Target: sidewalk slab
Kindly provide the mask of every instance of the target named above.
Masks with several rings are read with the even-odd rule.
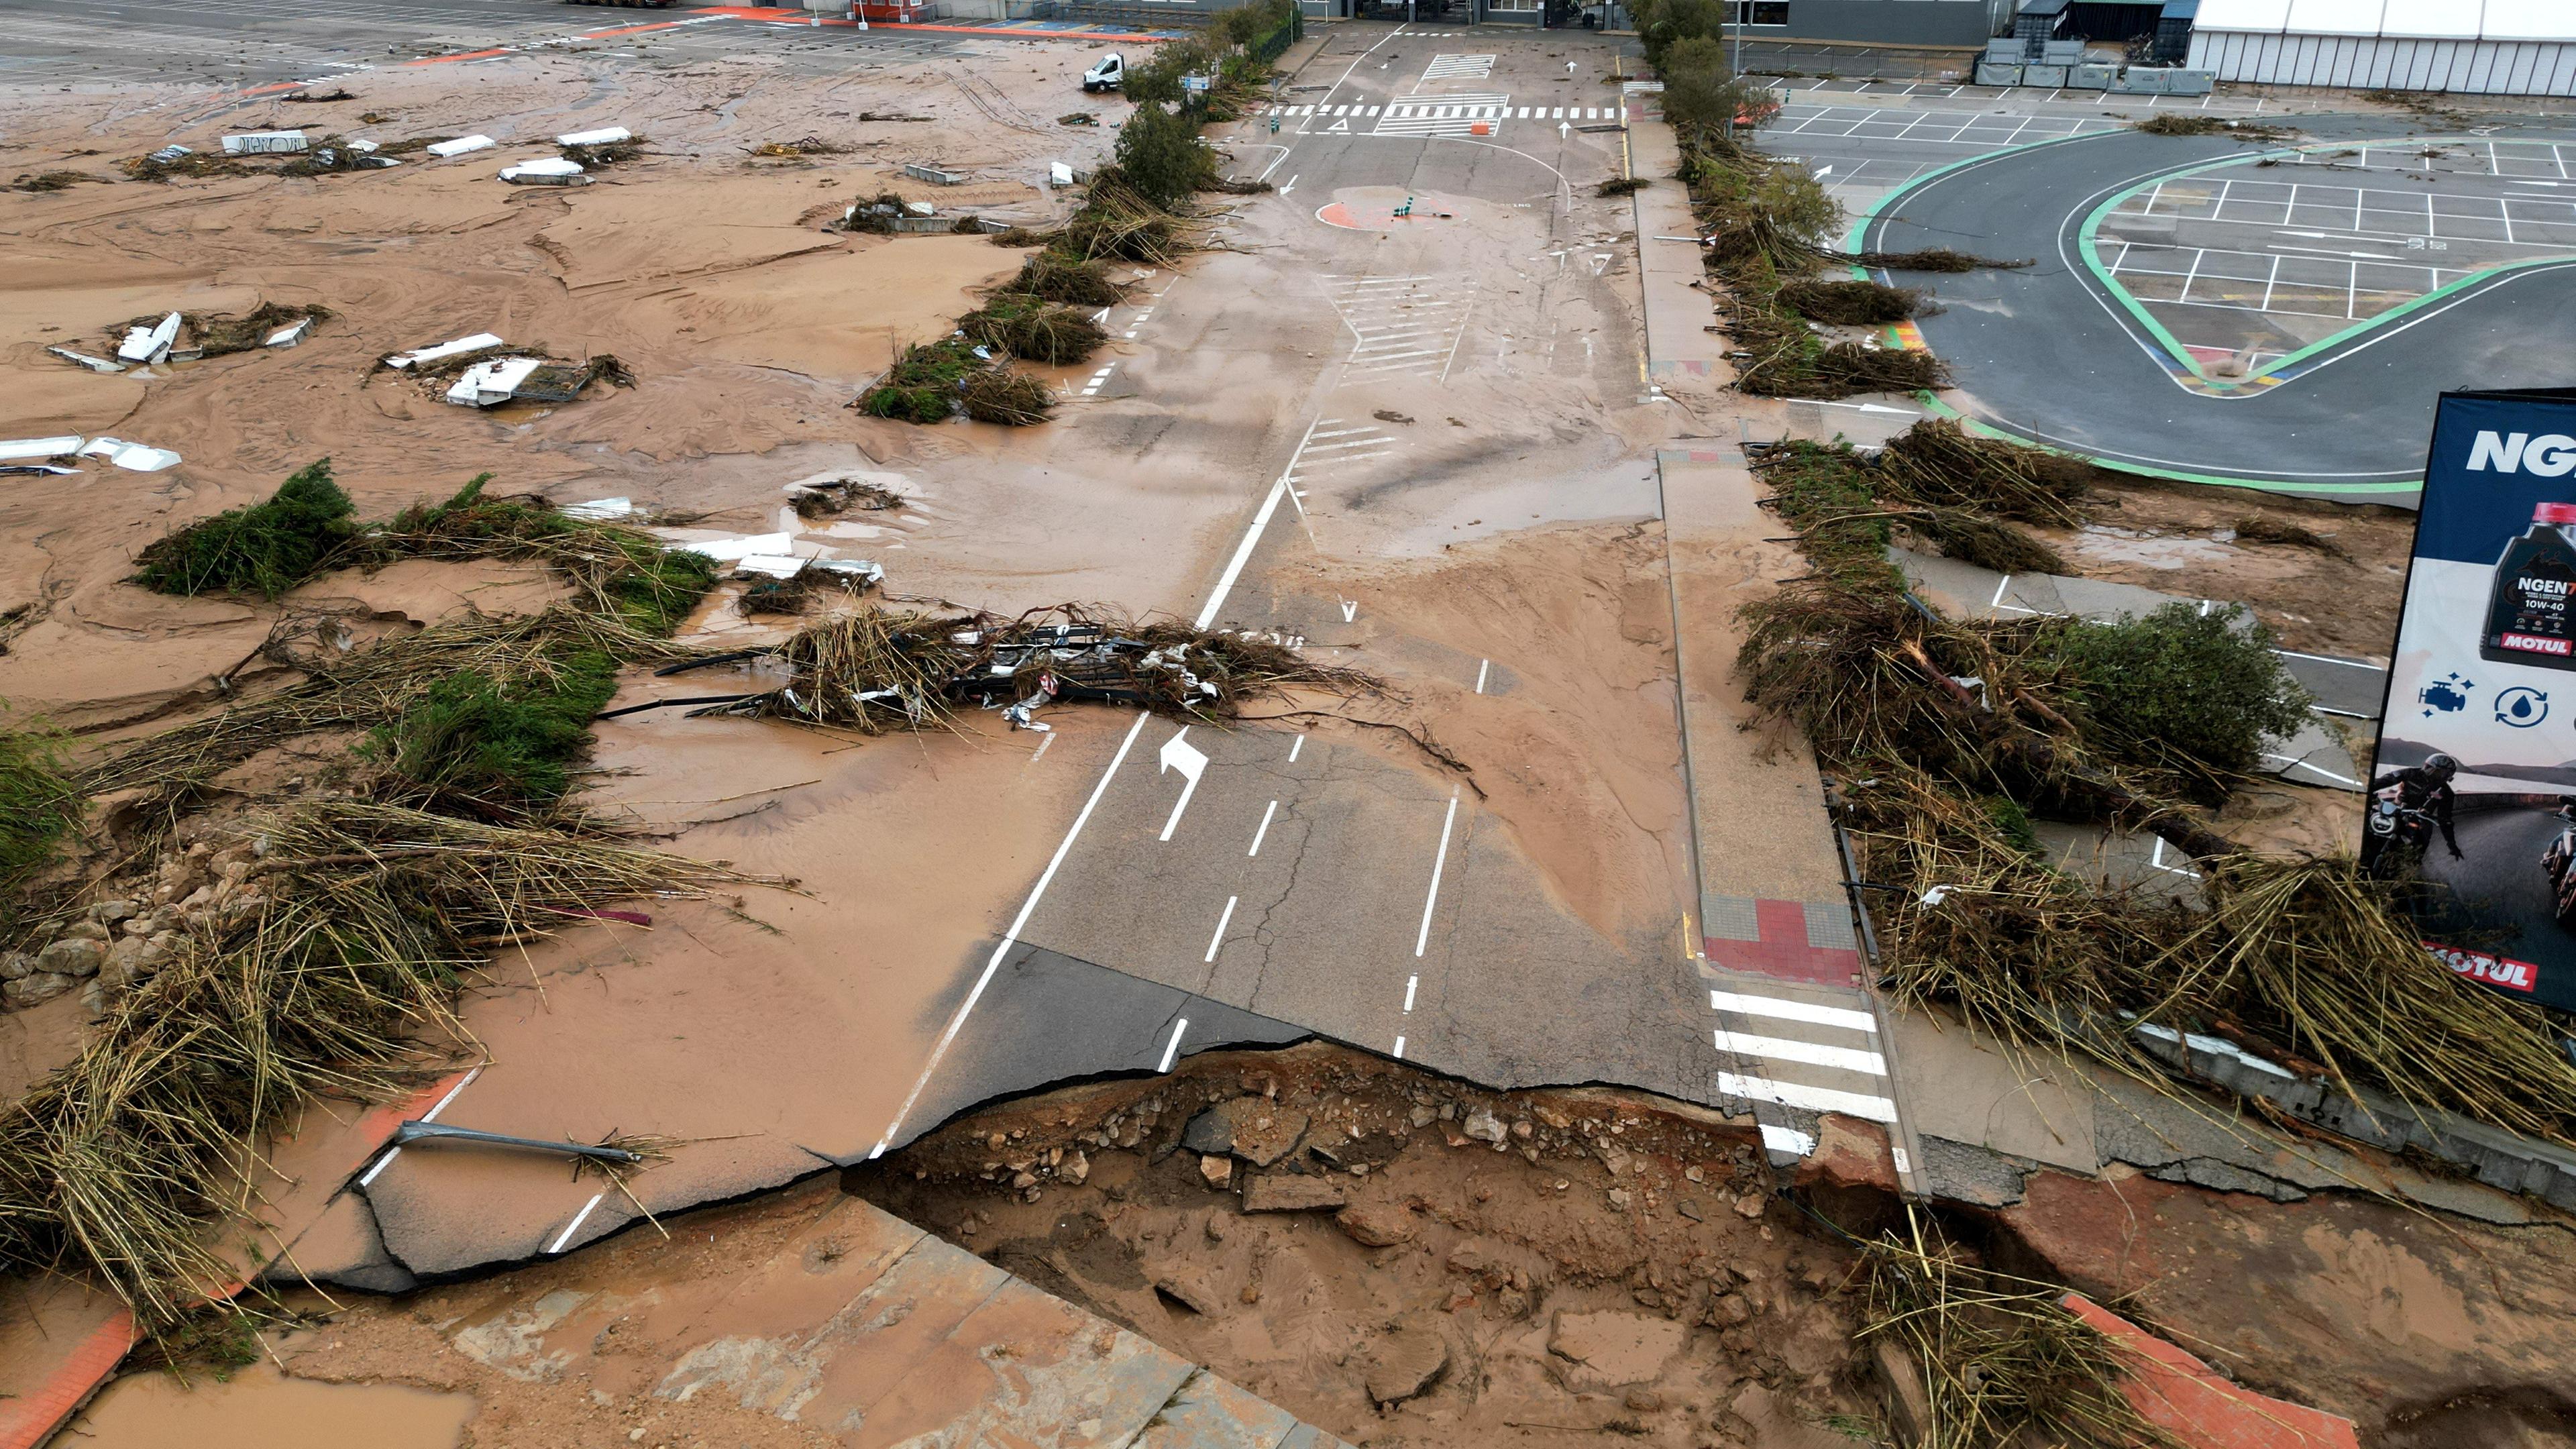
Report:
[[[1701,286],[1707,276],[1687,189],[1676,177],[1681,159],[1673,129],[1659,118],[1640,119],[1639,97],[1631,96],[1627,137],[1630,175],[1647,179],[1650,184],[1632,196],[1640,257],[1649,381],[1686,379],[1720,385],[1733,381],[1733,369],[1723,358],[1733,344],[1709,329],[1718,321],[1712,295]]]

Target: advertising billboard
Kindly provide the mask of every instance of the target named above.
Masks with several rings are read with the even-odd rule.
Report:
[[[2439,400],[2365,826],[2363,860],[2385,874],[2420,866],[2422,877],[2451,887],[2446,900],[2428,901],[2418,922],[2439,957],[2466,976],[2520,999],[2576,1011],[2576,390],[2452,392]]]

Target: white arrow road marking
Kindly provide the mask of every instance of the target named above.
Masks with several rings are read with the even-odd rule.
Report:
[[[1819,180],[1832,174],[1835,168],[1831,165],[1827,165],[1815,171],[1814,174]]]
[[[1348,623],[1354,621],[1357,606],[1356,601],[1342,600],[1340,605],[1345,622]]]
[[[1561,141],[1570,136],[1571,125],[1570,122],[1561,122],[1559,128]]]
[[[1159,837],[1164,843],[1171,840],[1175,829],[1201,778],[1209,758],[1195,747],[1185,743],[1187,729],[1186,725],[1159,750],[1160,772],[1178,769],[1185,777],[1185,784]]]
[[[1278,195],[1284,196],[1292,192],[1299,178],[1293,175],[1288,181],[1278,186],[1276,190]]]

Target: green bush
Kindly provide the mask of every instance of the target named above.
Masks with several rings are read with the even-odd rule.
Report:
[[[2143,762],[2170,763],[2176,754],[2218,772],[2247,772],[2259,765],[2266,737],[2287,736],[2304,724],[2311,701],[2273,650],[2274,636],[2264,625],[2243,626],[2246,610],[2239,604],[2202,613],[2197,606],[2177,602],[2148,615],[2108,623],[2070,622],[2055,645],[2064,689],[2125,755]]]
[[[272,600],[315,575],[325,557],[356,533],[355,505],[333,480],[329,459],[320,460],[293,475],[266,502],[228,511],[187,526],[151,543],[142,552],[133,581],[161,593],[184,595],[229,591],[254,591]]]
[[[504,682],[472,669],[442,679],[393,723],[375,730],[364,750],[395,777],[392,792],[402,803],[496,820],[536,813],[560,800],[571,787],[570,765],[588,748],[590,722],[616,690],[615,665],[604,652],[584,650],[548,660],[529,677]]]
[[[45,731],[0,729],[0,890],[18,885],[51,861],[61,840],[79,826],[82,803],[68,776],[66,762],[53,735]]]
[[[1115,149],[1116,163],[1130,186],[1147,201],[1169,210],[1186,205],[1195,192],[1216,186],[1216,155],[1199,141],[1197,121],[1158,104],[1140,104],[1121,133]]]
[[[596,607],[613,612],[632,628],[661,637],[672,635],[715,584],[718,566],[702,554],[666,548],[661,540],[637,528],[570,517],[538,498],[487,496],[483,490],[491,475],[484,473],[442,503],[416,503],[369,533],[356,555],[371,567],[402,557],[448,558],[537,558],[545,560]]]

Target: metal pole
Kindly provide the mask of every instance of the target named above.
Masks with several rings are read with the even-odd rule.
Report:
[[[1733,56],[1731,64],[1732,79],[1740,80],[1742,76],[1742,48],[1745,17],[1752,0],[1733,0],[1734,37]]]

